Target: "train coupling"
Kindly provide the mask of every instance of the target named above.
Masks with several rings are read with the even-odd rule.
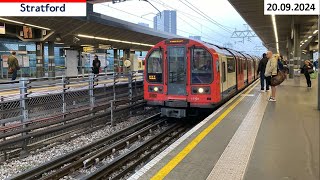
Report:
[[[161,116],[164,117],[180,118],[182,118],[186,117],[186,109],[182,109],[168,108],[161,108]]]

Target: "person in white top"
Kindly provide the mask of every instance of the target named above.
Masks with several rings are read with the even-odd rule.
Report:
[[[273,53],[271,51],[267,51],[267,55],[268,61],[266,67],[265,74],[268,85],[271,85],[271,78],[277,75],[277,58],[276,60],[273,56]],[[271,95],[269,99],[269,101],[271,101],[275,102],[277,100],[275,99],[276,93],[276,88],[275,86],[271,86],[271,91],[272,91]]]

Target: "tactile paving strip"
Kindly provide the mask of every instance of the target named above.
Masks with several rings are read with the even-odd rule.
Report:
[[[234,135],[223,153],[214,167],[207,180],[239,180],[243,179],[246,169],[257,135],[268,101],[266,101],[266,95],[262,95],[260,94],[252,107]]]

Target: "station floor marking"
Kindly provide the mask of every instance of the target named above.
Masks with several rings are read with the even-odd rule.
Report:
[[[246,93],[247,94],[249,93],[255,88],[259,81],[258,81],[247,87],[251,89],[249,89],[244,91],[245,92],[240,93],[231,99],[223,105],[218,109],[216,110],[209,116],[205,119],[199,123],[189,131],[176,141],[163,151],[157,156],[149,162],[143,167],[130,177],[127,179],[132,180],[136,180],[138,179],[146,173],[162,159],[171,152],[184,141],[188,138],[195,132],[199,129],[209,121],[215,116],[223,110],[230,104],[235,100],[242,94]],[[166,175],[174,168],[173,166],[172,168]],[[162,178],[158,177],[161,179],[165,177],[164,175]],[[244,98],[242,96],[241,100]],[[156,178],[155,175],[154,178]]]
[[[216,119],[205,129],[195,138],[177,155],[167,164],[151,178],[151,180],[155,180],[164,179],[164,177],[168,175],[172,170],[174,168],[194,149],[216,126],[236,107],[246,96],[241,96],[240,98],[229,107]],[[249,94],[254,88],[255,86],[250,88],[247,92],[243,93],[245,95]]]
[[[260,94],[246,116],[229,143],[211,172],[206,180],[232,180],[236,179],[238,180],[242,180],[244,176],[255,141],[263,118],[264,113],[268,103],[265,99],[267,95],[262,95]]]

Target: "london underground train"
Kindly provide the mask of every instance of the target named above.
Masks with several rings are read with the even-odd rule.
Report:
[[[144,77],[144,97],[148,105],[156,106],[160,106],[162,116],[179,118],[194,115],[202,109],[211,109],[222,103],[233,96],[253,82],[257,77],[257,70],[259,58],[230,49],[224,48],[211,44],[199,41],[188,39],[182,39],[170,39],[162,41],[155,45],[148,53],[146,57]]]

